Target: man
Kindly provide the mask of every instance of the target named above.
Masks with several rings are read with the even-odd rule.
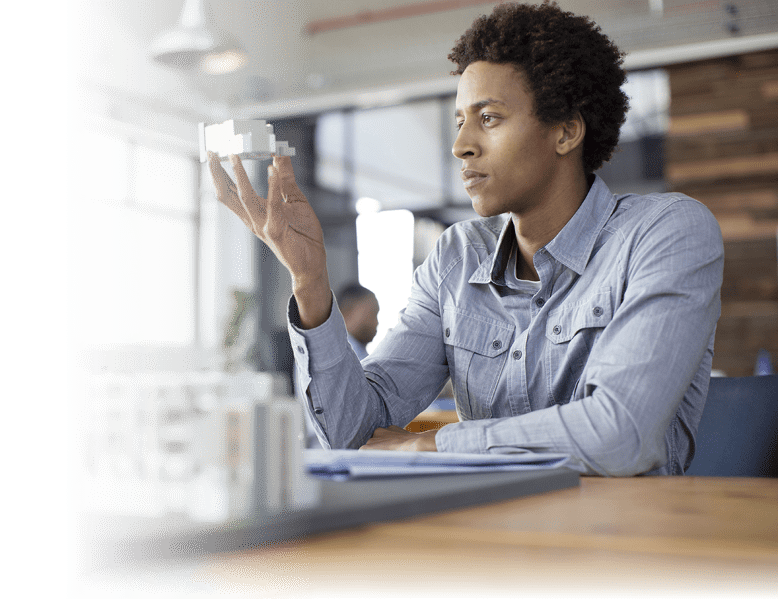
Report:
[[[681,194],[613,195],[594,172],[612,155],[627,108],[621,53],[593,22],[551,6],[502,5],[475,21],[449,54],[459,78],[456,105],[457,136],[452,151],[462,162],[462,178],[479,218],[450,227],[414,276],[411,297],[396,326],[361,365],[345,343],[346,330],[329,287],[321,227],[295,184],[289,159],[276,159],[270,169],[268,201],[256,196],[236,157],[236,188],[213,158],[210,163],[220,198],[269,244],[292,274],[294,295],[289,306],[290,334],[305,400],[323,446],[483,453],[560,452],[571,455],[569,466],[585,474],[626,476],[644,473],[683,474],[694,454],[694,438],[709,383],[715,325],[719,315],[723,259],[721,233],[713,216],[699,203]],[[461,422],[415,435],[401,429],[434,399],[450,376]]]
[[[337,303],[344,319],[347,332],[347,339],[359,360],[368,356],[367,346],[375,337],[378,325],[379,302],[373,292],[357,283],[353,283],[344,287],[337,296]]]

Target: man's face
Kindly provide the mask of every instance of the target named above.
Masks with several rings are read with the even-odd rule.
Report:
[[[451,152],[462,161],[462,178],[475,210],[480,216],[487,217],[509,212],[520,216],[539,206],[549,192],[550,182],[554,177],[557,160],[555,146],[558,129],[542,124],[533,114],[533,98],[526,88],[523,75],[510,65],[480,61],[471,64],[466,68],[459,81],[456,102],[456,118],[458,133]]]

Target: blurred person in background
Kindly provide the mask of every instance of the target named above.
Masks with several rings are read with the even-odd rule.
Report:
[[[378,326],[379,303],[373,292],[357,283],[352,283],[345,286],[337,296],[337,302],[344,319],[347,332],[347,339],[360,361],[368,355],[367,346],[375,337]]]

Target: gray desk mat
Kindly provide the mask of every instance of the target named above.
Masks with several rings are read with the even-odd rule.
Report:
[[[283,513],[260,520],[252,518],[212,524],[194,522],[183,515],[161,519],[141,518],[109,518],[90,515],[81,518],[82,541],[87,554],[82,556],[93,566],[159,562],[169,560],[187,560],[215,553],[241,551],[304,538],[321,533],[373,523],[389,521],[579,486],[579,473],[563,468],[548,470],[401,477],[348,481],[322,480],[322,503],[315,509]]]

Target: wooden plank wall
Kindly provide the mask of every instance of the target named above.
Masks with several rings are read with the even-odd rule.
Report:
[[[774,366],[778,368],[778,262],[776,256],[778,225],[778,53],[777,49],[767,51],[669,66],[671,100],[669,132],[666,141],[666,177],[671,189],[683,192],[705,203],[719,220],[725,243],[725,261],[721,316],[716,335],[714,368],[722,370],[729,376],[753,375],[757,352],[762,348],[771,352]]]

